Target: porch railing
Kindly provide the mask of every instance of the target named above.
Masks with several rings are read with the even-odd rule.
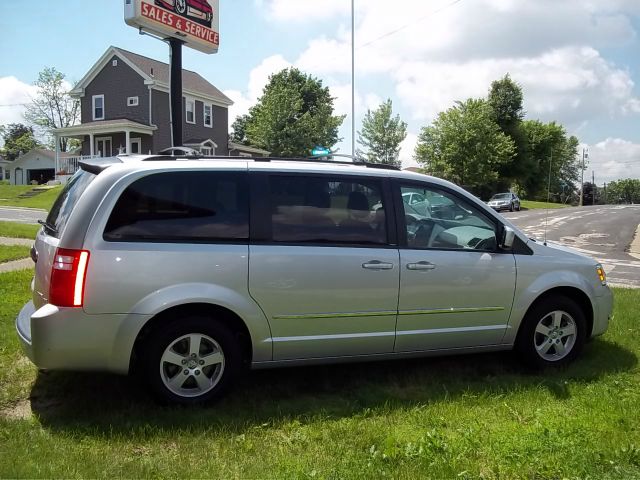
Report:
[[[63,157],[57,159],[56,169],[56,176],[62,176],[73,175],[79,168],[79,162],[85,160],[98,157],[98,155],[91,156],[90,154],[86,156]]]

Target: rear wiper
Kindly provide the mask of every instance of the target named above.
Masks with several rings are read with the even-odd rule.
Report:
[[[59,234],[58,233],[58,231],[54,226],[47,222],[42,220],[38,220],[38,223],[44,227],[51,233],[55,235]]]

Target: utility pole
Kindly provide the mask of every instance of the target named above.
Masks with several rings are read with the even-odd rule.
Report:
[[[582,158],[581,179],[581,185],[579,206],[583,206],[584,202],[584,178],[585,162],[585,158],[588,158],[588,153],[586,148],[583,148],[582,153]]]
[[[352,76],[351,80],[352,94],[352,110],[351,114],[352,118],[352,158],[355,158],[356,144],[356,132],[355,128],[356,123],[355,116],[355,5],[354,7],[355,0],[351,0],[351,62]]]
[[[172,128],[172,146],[178,147],[183,145],[182,90],[183,92],[182,71],[182,48],[183,42],[175,38],[171,38],[169,41],[171,55],[170,58],[170,112]]]
[[[604,195],[604,203],[606,206],[607,202],[607,185],[605,181],[604,184],[604,189],[603,187]]]
[[[595,171],[592,171],[592,205],[595,205],[596,188],[595,181]]]

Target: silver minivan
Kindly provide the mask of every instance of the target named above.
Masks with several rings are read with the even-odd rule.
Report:
[[[515,349],[527,365],[542,367],[563,365],[577,357],[587,339],[605,333],[613,307],[603,268],[596,261],[561,246],[534,241],[473,196],[449,182],[419,174],[368,164],[309,160],[205,158],[166,156],[119,157],[86,161],[62,191],[37,237],[31,254],[36,262],[32,301],[23,306],[15,325],[27,356],[41,369],[109,371],[124,374],[136,371],[158,398],[166,402],[189,404],[207,401],[221,395],[244,369]]]

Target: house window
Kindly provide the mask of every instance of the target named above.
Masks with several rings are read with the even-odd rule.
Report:
[[[138,106],[139,104],[139,97],[137,96],[133,97],[128,97],[127,100],[127,106]]]
[[[212,105],[208,104],[204,104],[204,110],[203,108],[204,116],[204,126],[212,128],[211,127],[213,126]]]
[[[186,122],[191,124],[195,124],[195,100],[191,99],[185,99],[186,111]]]
[[[113,59],[112,61],[112,65],[113,67],[117,67],[118,65],[118,61],[117,59]]]
[[[210,147],[201,147],[201,153],[204,155],[212,155],[213,153],[212,148]]]
[[[93,111],[93,120],[105,120],[104,101],[104,95],[95,95],[92,97]]]
[[[11,176],[10,175],[10,171],[11,170],[7,169],[5,171],[5,178],[6,180],[10,180]]]

